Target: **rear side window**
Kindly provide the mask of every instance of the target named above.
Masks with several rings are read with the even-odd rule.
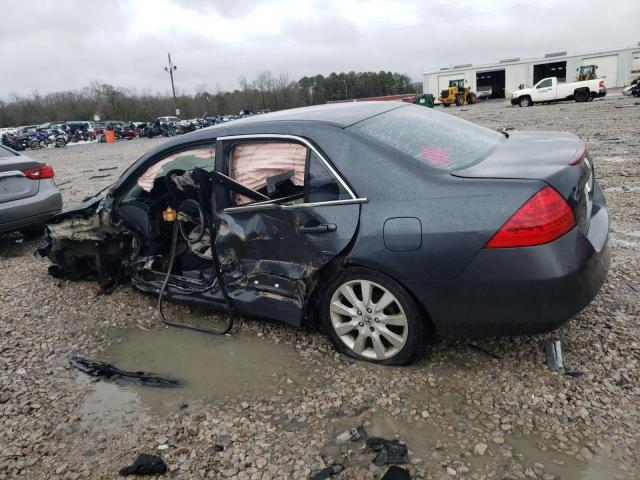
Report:
[[[466,168],[486,158],[494,148],[506,140],[505,136],[495,131],[445,113],[437,112],[431,109],[415,105],[407,105],[368,119],[351,126],[349,130],[377,143],[381,144],[405,155],[421,165],[443,171],[452,171]]]
[[[311,152],[310,156],[308,174],[308,196],[307,201],[311,203],[331,201],[339,200],[343,200],[351,198],[349,194],[343,186],[329,170],[315,152]]]

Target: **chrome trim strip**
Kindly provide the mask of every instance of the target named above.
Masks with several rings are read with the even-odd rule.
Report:
[[[280,205],[281,208],[286,209],[293,209],[309,207],[331,206],[334,205],[344,205],[355,204],[368,203],[368,198],[354,198],[352,199],[338,200],[322,202],[313,202],[291,205]]]
[[[272,200],[269,202],[259,202],[244,206],[232,207],[226,208],[222,211],[231,213],[240,211],[251,210],[258,210],[264,207],[274,207],[285,209],[296,209],[310,207],[316,207],[338,205],[343,205],[368,203],[368,198],[353,198],[355,199],[335,200],[333,201],[305,203],[293,205],[282,205],[275,203],[278,200]]]
[[[336,178],[353,199],[357,198],[353,191],[349,187],[346,183],[330,164],[310,142],[304,138],[293,135],[283,134],[247,134],[245,135],[237,135],[216,137],[216,141],[221,141],[241,139],[261,138],[266,139],[270,138],[295,140],[302,143],[312,150],[321,160],[327,168]]]
[[[15,176],[22,177],[26,177],[26,175],[21,171],[16,170],[14,171],[10,171],[0,172],[0,178],[5,177],[11,177]]]

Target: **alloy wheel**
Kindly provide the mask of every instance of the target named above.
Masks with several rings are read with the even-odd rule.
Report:
[[[384,360],[392,357],[402,350],[407,340],[408,332],[408,321],[401,304],[393,294],[381,285],[367,280],[353,280],[344,283],[337,288],[331,297],[330,314],[331,324],[338,337],[348,348],[358,355],[369,359]]]

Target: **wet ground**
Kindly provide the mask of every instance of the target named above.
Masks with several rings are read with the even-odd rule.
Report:
[[[254,337],[240,335],[215,337],[196,332],[172,328],[161,328],[152,330],[131,329],[110,331],[107,350],[101,355],[101,360],[107,361],[126,371],[142,371],[180,380],[182,384],[179,388],[156,388],[117,382],[108,387],[98,388],[93,395],[85,399],[85,409],[97,401],[115,407],[121,394],[123,403],[127,408],[135,397],[141,412],[168,415],[181,410],[197,411],[209,404],[234,401],[238,399],[253,400],[276,394],[281,391],[291,396],[311,370],[302,357],[288,345],[280,345]]]
[[[571,131],[584,138],[595,162],[596,176],[606,193],[611,219],[612,266],[607,282],[592,304],[559,331],[544,335],[501,339],[438,341],[422,360],[408,368],[384,368],[352,361],[336,353],[321,332],[241,317],[229,337],[218,338],[160,326],[153,298],[124,285],[108,296],[97,295],[98,285],[92,282],[59,282],[46,275],[47,262],[31,255],[38,242],[11,235],[0,240],[0,478],[116,478],[118,469],[134,460],[138,453],[160,453],[170,468],[167,478],[228,478],[239,479],[308,478],[310,473],[334,462],[344,467],[340,479],[380,478],[385,470],[371,465],[374,453],[364,451],[363,440],[341,444],[336,439],[343,431],[363,425],[368,434],[399,438],[408,444],[411,474],[431,478],[501,479],[506,478],[633,479],[640,465],[640,176],[639,108],[615,109],[626,101],[613,97],[587,104],[564,103],[522,109],[503,102],[488,102],[447,112],[492,127]],[[52,164],[67,206],[112,183],[136,157],[165,139],[138,139],[113,145],[91,144],[29,153]],[[123,369],[148,371],[181,379],[186,385],[176,389],[156,389],[117,382],[98,381],[68,366],[72,354],[111,362]],[[543,343],[560,338],[570,374],[551,373],[544,364]],[[170,306],[172,316],[185,311]]]

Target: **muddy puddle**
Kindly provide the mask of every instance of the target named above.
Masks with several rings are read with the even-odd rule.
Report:
[[[604,452],[598,452],[589,461],[581,461],[572,456],[550,449],[543,452],[539,447],[539,442],[535,437],[513,435],[505,439],[514,447],[513,454],[521,456],[522,462],[525,467],[532,466],[535,462],[545,465],[544,471],[564,480],[596,480],[611,479],[624,472],[618,471],[613,460]]]
[[[248,400],[278,395],[294,394],[311,372],[301,356],[289,345],[273,343],[265,339],[246,335],[215,337],[195,332],[175,329],[163,329],[148,331],[132,329],[114,331],[110,336],[110,344],[100,358],[123,370],[152,372],[158,375],[178,379],[184,384],[177,388],[157,388],[127,383],[102,381],[94,382],[86,375],[78,373],[78,381],[91,383],[92,390],[80,408],[85,416],[100,416],[103,414],[136,412],[168,415],[183,410],[196,410],[206,404],[223,402],[228,399]]]
[[[469,420],[469,406],[465,404],[463,395],[455,392],[445,392],[437,396],[437,400],[423,392],[411,392],[406,402],[412,407],[425,408],[432,412],[425,418],[412,421],[402,418],[376,413],[357,423],[347,418],[335,418],[331,420],[328,430],[329,439],[357,426],[364,426],[367,435],[400,440],[407,445],[411,462],[432,472],[438,472],[449,466],[458,467],[462,463],[468,467],[468,471],[486,474],[490,478],[521,478],[526,470],[536,478],[541,478],[545,474],[551,474],[553,478],[567,480],[598,480],[618,478],[628,478],[629,472],[620,470],[610,453],[599,449],[589,451],[589,460],[580,460],[571,455],[555,450],[535,435],[524,435],[517,431],[504,436],[504,445],[497,445],[489,439],[485,440],[488,445],[487,453],[482,456],[471,454],[468,447],[458,443],[459,434],[468,430],[482,432],[478,423],[481,419],[480,411]],[[350,462],[366,469],[375,454],[366,450],[364,440],[347,444],[352,453]],[[341,447],[331,440],[323,448],[323,453],[330,456],[339,457],[344,454],[345,446]],[[443,425],[442,420],[443,415],[448,419]]]

